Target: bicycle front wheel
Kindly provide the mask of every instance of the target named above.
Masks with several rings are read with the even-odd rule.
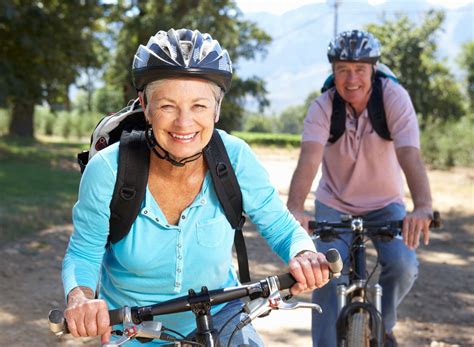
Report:
[[[350,316],[349,319],[348,330],[346,338],[346,347],[370,347],[370,340],[369,317],[366,312],[357,312]]]

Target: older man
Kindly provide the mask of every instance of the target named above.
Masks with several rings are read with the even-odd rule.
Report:
[[[408,93],[403,87],[389,78],[376,76],[377,63],[381,54],[380,42],[370,33],[355,30],[341,33],[329,44],[328,57],[333,69],[334,86],[325,92],[312,103],[305,118],[300,157],[291,182],[288,207],[303,226],[307,227],[310,217],[304,213],[304,203],[322,161],[322,177],[316,192],[316,220],[340,221],[340,214],[350,214],[360,216],[367,220],[389,220],[404,219],[403,238],[384,243],[374,241],[382,268],[379,282],[383,288],[382,312],[386,333],[385,345],[397,345],[392,330],[396,323],[397,307],[413,285],[418,273],[418,264],[415,251],[422,233],[425,245],[429,240],[429,226],[432,214],[431,194],[425,169],[420,154],[419,131],[416,115]],[[313,292],[313,300],[323,307],[323,315],[313,314],[313,345],[323,347],[336,346],[336,282],[333,283]],[[352,238],[350,234],[330,243],[317,243],[318,252],[333,246],[339,250],[343,259],[347,259],[348,247]],[[402,170],[406,178],[414,205],[413,211],[407,215],[403,201],[403,187]],[[375,114],[373,105],[378,103],[384,112]]]

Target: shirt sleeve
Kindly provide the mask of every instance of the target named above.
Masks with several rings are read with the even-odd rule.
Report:
[[[330,131],[330,121],[332,110],[332,105],[331,90],[324,93],[313,102],[308,109],[307,114],[304,120],[304,127],[302,135],[302,142],[317,142],[323,145],[327,143]]]
[[[388,79],[386,79],[384,86],[384,104],[387,120],[387,124],[396,149],[397,148],[408,146],[420,148],[419,129],[416,113],[409,95],[407,91],[399,84]]]
[[[234,166],[236,175],[238,179],[242,194],[244,211],[256,226],[260,233],[266,240],[273,251],[277,253],[286,263],[299,252],[306,250],[315,251],[314,243],[306,232],[295,219],[288,210],[280,198],[277,190],[270,181],[268,174],[253,152],[248,145],[242,142],[237,149],[232,145],[227,147],[234,147],[228,151]],[[236,139],[233,141],[242,141]]]
[[[80,183],[78,200],[73,208],[73,230],[63,262],[62,275],[65,297],[76,286],[85,286],[95,290],[98,284],[100,268],[104,254],[109,232],[110,203],[116,179],[116,174],[102,155],[102,153],[98,153],[89,161]]]

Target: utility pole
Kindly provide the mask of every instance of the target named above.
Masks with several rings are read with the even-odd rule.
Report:
[[[334,5],[333,3],[334,9],[334,37],[336,37],[338,33],[338,7],[342,4],[342,0],[334,0]]]

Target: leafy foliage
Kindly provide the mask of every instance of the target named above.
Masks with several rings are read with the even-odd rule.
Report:
[[[275,120],[270,117],[265,116],[257,113],[253,113],[251,114],[246,114],[244,118],[244,124],[243,128],[245,132],[266,133],[271,133],[275,131]]]
[[[449,71],[445,61],[436,60],[437,38],[437,33],[441,28],[445,16],[442,11],[428,11],[421,25],[416,25],[405,15],[401,15],[395,20],[388,20],[380,25],[371,24],[367,26],[368,31],[374,34],[381,42],[383,50],[381,62],[389,66],[397,76],[404,87],[408,90],[417,111],[425,118],[432,117],[445,120],[450,118],[457,119],[461,118],[465,113],[460,89],[453,76]]]
[[[11,133],[24,136],[33,136],[33,106],[44,100],[51,105],[67,102],[68,86],[74,82],[81,67],[100,67],[97,51],[103,47],[95,34],[100,29],[99,20],[103,15],[101,1],[71,1],[49,0],[38,1],[24,0],[5,0],[0,3],[0,72],[0,94],[3,105],[12,107],[12,115],[10,129]]]
[[[124,107],[123,102],[123,97],[121,91],[116,89],[111,86],[105,86],[95,91],[93,98],[93,110],[105,116],[113,112],[117,112]]]
[[[435,118],[427,118],[424,130],[421,134],[421,141],[423,152],[423,157],[425,162],[436,168],[447,168],[455,166],[468,166],[472,167],[474,163],[474,157],[472,131],[474,128],[474,116],[472,113],[466,115],[459,120],[446,122]]]
[[[232,134],[242,139],[250,145],[268,146],[283,147],[290,147],[288,148],[297,147],[300,145],[300,136],[293,134],[279,134],[265,133],[247,132],[243,132],[233,131]]]
[[[474,41],[466,42],[462,47],[462,51],[459,60],[459,64],[464,68],[466,72],[466,76],[467,92],[469,99],[471,109],[469,110],[474,113]]]

